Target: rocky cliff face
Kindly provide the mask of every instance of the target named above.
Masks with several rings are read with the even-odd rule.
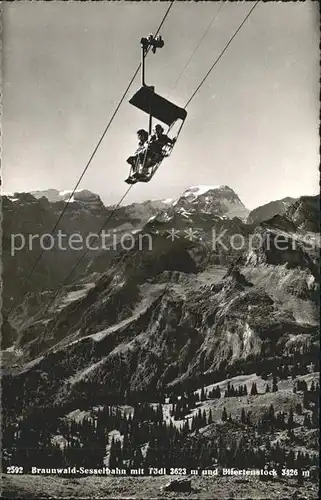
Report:
[[[295,223],[298,229],[318,233],[320,232],[320,198],[317,194],[317,196],[304,196],[300,198],[294,203],[290,205],[286,213],[287,217]]]
[[[273,201],[261,206],[256,208],[249,213],[247,220],[248,223],[253,224],[258,224],[264,221],[268,220],[277,215],[284,215],[289,207],[296,201],[296,198],[287,197],[280,200]]]

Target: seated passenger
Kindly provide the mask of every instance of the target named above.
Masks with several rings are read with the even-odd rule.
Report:
[[[147,145],[147,153],[144,149],[144,157],[141,163],[143,168],[141,173],[145,175],[149,175],[149,169],[161,162],[166,155],[163,149],[165,145],[174,145],[177,139],[171,139],[165,134],[162,125],[156,125],[154,130],[154,134],[150,136]]]
[[[147,142],[148,138],[148,134],[146,130],[142,129],[141,129],[137,131],[138,141],[138,147],[133,156],[130,156],[126,161],[132,166],[133,170],[133,174],[136,174],[139,170],[139,166],[140,164],[144,164],[144,160],[146,155]]]
[[[162,126],[159,124],[157,126],[156,124],[154,131],[155,133],[150,137],[149,142],[149,150],[155,154],[155,159],[158,155],[159,160],[158,161],[164,157],[163,148],[165,146],[169,144],[169,145],[173,145],[175,143],[175,139],[170,139],[165,133],[164,135],[164,130]]]

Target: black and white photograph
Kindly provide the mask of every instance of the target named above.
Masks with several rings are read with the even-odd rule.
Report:
[[[1,403],[1,495],[8,499],[188,499],[192,500],[265,499],[313,500],[319,498],[320,299],[320,206],[319,183],[320,147],[320,11],[318,1],[205,1],[169,0],[1,1]]]

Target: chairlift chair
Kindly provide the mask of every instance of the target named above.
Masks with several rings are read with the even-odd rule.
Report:
[[[148,132],[150,137],[153,119],[156,119],[168,127],[166,134],[167,135],[179,119],[181,121],[176,138],[180,132],[186,118],[187,114],[186,110],[169,101],[155,92],[155,87],[146,85],[145,80],[145,59],[150,47],[155,54],[157,48],[161,48],[164,44],[163,40],[159,36],[155,38],[152,34],[148,36],[150,37],[141,39],[142,55],[142,86],[128,102],[148,115],[149,115]],[[147,146],[143,164],[135,165],[135,169],[131,166],[129,177],[125,182],[132,184],[139,182],[149,182],[156,172],[165,157],[169,157],[175,144],[164,145],[158,162],[154,152],[150,154]]]

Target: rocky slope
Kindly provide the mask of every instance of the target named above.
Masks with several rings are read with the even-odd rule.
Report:
[[[318,233],[320,232],[320,196],[303,196],[288,208],[286,215],[295,223],[298,229]]]
[[[152,247],[137,234],[134,248],[117,252],[106,271],[98,277],[65,289],[54,301],[50,294],[27,298],[14,314],[12,323],[19,333],[15,348],[24,354],[19,359],[21,373],[17,380],[24,380],[26,390],[38,372],[43,374],[35,390],[28,395],[32,402],[45,402],[54,397],[58,401],[72,401],[76,405],[94,390],[97,405],[107,392],[122,395],[127,387],[132,391],[150,391],[176,387],[191,386],[254,370],[263,359],[266,365],[283,363],[314,362],[318,352],[319,324],[319,235],[311,230],[318,218],[318,197],[306,197],[299,200],[295,210],[254,227],[246,226],[238,219],[236,229],[243,229],[244,247],[232,249],[233,228],[225,234],[226,252],[234,255],[234,260],[225,264],[213,263],[213,252],[209,242],[194,238],[192,242],[182,234],[172,242],[168,236],[166,223],[146,224],[153,237]],[[35,361],[26,367],[24,362]],[[205,226],[203,236],[209,233]]]
[[[248,215],[247,222],[251,224],[255,223],[258,224],[266,220],[270,219],[276,215],[284,215],[289,207],[296,201],[296,198],[287,197],[280,200],[273,201],[258,207],[251,211]]]
[[[3,295],[4,313],[9,309],[14,299],[19,304],[20,298],[15,299],[24,281],[28,281],[27,286],[23,293],[43,291],[53,289],[62,282],[82,252],[87,251],[86,238],[92,234],[100,234],[102,227],[110,236],[105,239],[105,244],[117,242],[122,235],[140,229],[149,218],[169,205],[161,201],[147,201],[117,208],[103,205],[98,195],[85,190],[76,193],[66,209],[66,202],[70,196],[70,192],[60,193],[54,189],[43,192],[32,193],[16,193],[12,196],[2,196],[3,220],[3,228],[2,249],[4,290]],[[101,250],[102,242],[93,236],[88,241],[93,250],[89,248],[86,256],[73,277],[78,278]],[[29,280],[28,275],[43,249],[43,253],[36,270]],[[94,271],[100,270],[99,259],[92,265]],[[113,256],[113,248],[105,257]],[[64,210],[64,214],[58,225],[57,221]],[[68,244],[69,238],[73,238],[73,244]],[[49,236],[55,226],[53,237]]]

